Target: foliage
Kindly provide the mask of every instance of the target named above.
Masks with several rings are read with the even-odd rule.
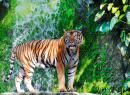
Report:
[[[83,16],[78,13],[78,9],[81,7],[83,2],[78,4],[77,5],[77,1],[67,0],[61,0],[60,3],[60,9],[59,14],[60,20],[56,28],[60,31],[58,36],[60,37],[55,36],[55,38],[59,38],[64,34],[63,29],[69,30],[74,29],[78,29],[82,27],[83,26],[87,26],[86,30],[84,31],[83,32],[84,40],[83,44],[80,48],[80,59],[76,74],[75,79],[74,87],[76,88],[78,92],[99,93],[112,93],[111,89],[111,85],[108,84],[107,81],[111,77],[111,73],[109,76],[109,71],[112,69],[107,66],[106,66],[104,70],[103,68],[106,64],[106,60],[107,54],[106,55],[107,45],[102,49],[104,50],[99,51],[99,47],[98,43],[97,43],[100,37],[100,33],[95,31],[98,24],[94,22],[94,14],[95,8],[90,8],[86,3],[86,10],[84,10],[83,15]],[[12,87],[14,87],[15,83],[14,82],[14,77],[10,78],[10,82],[3,83],[1,78],[3,77],[2,75],[7,75],[9,71],[9,61],[5,60],[6,55],[10,56],[11,51],[5,49],[7,48],[7,47],[11,49],[12,47],[12,32],[7,33],[9,30],[13,31],[11,27],[14,25],[16,17],[15,10],[14,10],[17,4],[16,4],[15,0],[10,0],[11,2],[11,9],[8,9],[8,12],[4,19],[0,22],[0,31],[2,34],[2,36],[0,36],[0,45],[1,43],[0,50],[0,72],[3,72],[0,76],[0,92],[9,92],[14,91]],[[111,30],[116,26],[118,26],[116,22],[120,23],[118,17],[114,16],[111,21],[105,22],[99,26],[99,30],[103,32],[103,33],[107,30]],[[58,84],[57,73],[52,70],[54,74],[54,81],[51,89],[54,93],[58,91]],[[42,78],[43,76],[48,80],[47,74],[45,77],[45,72],[43,72],[43,69],[37,69],[36,68],[35,73],[40,73]],[[24,15],[27,13],[31,13],[30,8],[31,7],[27,7],[27,9],[23,9],[19,12]],[[15,76],[16,74],[16,70],[18,70],[20,66],[16,64],[19,62],[15,62],[14,70],[13,72]],[[101,17],[96,18],[96,21],[102,17],[106,12],[107,11],[100,11],[97,16],[101,14]],[[105,1],[105,5],[102,5],[101,8],[105,7],[103,6],[109,5],[109,10],[111,9],[113,5],[112,3],[108,4]],[[65,72],[66,78],[66,88],[68,83],[67,72],[67,68]],[[35,28],[32,34],[31,34],[29,30],[30,36],[34,36],[34,33],[39,31]],[[50,1],[49,3],[49,8],[53,8],[53,3],[52,5]],[[45,87],[39,89],[46,90],[47,83],[45,83]],[[29,24],[31,28],[32,26],[32,21],[29,21],[31,22],[26,24]],[[34,81],[38,80],[36,75],[35,77],[34,75]],[[92,2],[88,2],[88,0],[84,0],[84,2],[90,3],[94,3]],[[124,15],[121,15],[120,19],[124,18]],[[18,14],[19,18],[22,18],[22,16]],[[48,33],[48,37],[52,35]],[[115,10],[118,11],[116,10],[118,9],[113,9],[113,13]],[[128,6],[124,7],[124,11],[125,9]],[[42,15],[45,12],[41,12]],[[42,22],[44,22],[44,19],[42,19]],[[25,41],[29,39],[26,39],[22,41]],[[35,84],[33,81],[33,87]],[[55,18],[53,18],[57,20],[59,19]],[[96,60],[101,60],[97,62]],[[127,17],[130,14],[128,13]],[[123,33],[123,37],[125,37]],[[1,67],[3,68],[5,69],[1,69]],[[57,35],[57,33],[54,34]],[[16,35],[19,36],[19,35],[20,34]],[[23,82],[22,85],[24,84]]]
[[[78,10],[79,5],[75,5],[75,2],[72,3],[68,1],[62,1],[61,6],[62,6],[60,10],[62,10],[60,13],[60,17],[62,20],[60,24],[61,32],[63,28],[69,30],[73,28],[76,29],[80,29],[78,28],[84,25],[87,26],[86,32],[85,30],[83,33],[84,37],[84,41],[82,46],[80,48],[80,59],[77,71],[75,78],[75,83],[74,87],[79,90],[77,91],[79,92],[83,92],[96,93],[100,93],[105,89],[112,86],[106,84],[108,83],[104,80],[108,78],[109,77],[110,79],[109,73],[107,73],[107,78],[106,76],[106,72],[109,72],[110,69],[102,70],[102,65],[104,65],[106,64],[105,60],[106,54],[105,50],[103,51],[99,51],[99,47],[97,43],[96,45],[96,41],[98,40],[98,36],[96,31],[95,30],[97,26],[97,23],[94,23],[94,15],[92,14],[95,9],[87,7],[89,11],[87,11],[85,12],[86,20],[80,18],[83,18],[77,12],[77,8]],[[99,59],[102,61],[99,63],[95,62],[95,60],[97,57],[97,56],[100,52],[101,54],[101,55]],[[66,5],[66,3],[64,2],[69,2],[70,5]],[[63,31],[62,34],[60,35],[63,35]],[[66,74],[67,76],[67,73]]]
[[[103,33],[104,34],[110,32],[111,32],[112,35],[115,34],[114,38],[120,39],[120,43],[117,44],[118,48],[120,49],[121,53],[123,56],[128,58],[130,57],[128,53],[129,53],[128,49],[130,48],[129,45],[130,47],[129,41],[130,43],[130,31],[129,33],[130,27],[130,4],[128,0],[103,0],[102,4],[101,2],[99,13],[98,11],[96,15],[95,14],[95,19],[93,19],[97,22],[102,23],[97,27],[96,31],[99,31]],[[125,95],[129,93],[127,90],[128,88],[129,90],[129,79],[127,79],[124,83],[124,85],[123,90],[128,92],[122,93]]]
[[[130,9],[129,5],[130,7],[128,0],[116,0],[110,1],[112,0],[107,0],[107,3],[106,0],[104,0],[100,6],[100,10],[95,16],[95,21],[102,22],[102,24],[101,24],[97,27],[97,31],[106,32],[113,30],[114,31],[112,31],[114,35],[116,31],[117,32],[119,32],[116,34],[119,34],[121,39],[121,43],[118,44],[118,46],[121,51],[122,55],[125,55],[130,41],[130,36],[128,35],[130,35],[128,31],[129,31],[130,25],[129,27],[130,22],[130,18],[129,17],[130,13],[129,10],[130,12],[129,8]]]

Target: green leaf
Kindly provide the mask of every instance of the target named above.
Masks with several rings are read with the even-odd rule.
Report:
[[[125,33],[124,29],[121,33],[120,38],[123,39],[125,34],[124,31]]]
[[[128,7],[128,5],[124,5],[123,8],[124,13]]]
[[[105,22],[99,27],[99,31],[104,32],[111,30],[110,29],[110,22]]]
[[[125,16],[125,14],[121,14],[119,17],[119,20],[122,20]]]
[[[123,43],[121,42],[117,45],[120,50],[122,55],[124,56],[126,53],[127,48],[124,42]]]
[[[118,18],[119,17],[114,16],[111,20],[110,25],[110,29],[111,31],[117,22]]]
[[[128,47],[130,40],[130,34],[129,32],[126,36],[126,38],[125,43],[127,47]]]
[[[77,30],[83,27],[83,25],[77,25],[75,29]]]
[[[116,17],[119,17],[120,13],[120,10],[118,10],[115,14]]]
[[[124,83],[123,86],[125,92],[129,87],[128,86],[129,81],[130,83],[130,78],[127,78]],[[126,95],[130,95],[128,94],[123,94]]]
[[[100,9],[102,9],[107,3],[103,4],[100,5]]]
[[[104,4],[105,3],[109,0],[104,0]]]
[[[126,38],[124,29],[121,33],[120,38],[122,43],[125,43]]]
[[[127,0],[122,0],[122,3],[125,4],[129,1]]]
[[[109,3],[108,8],[107,6],[108,11],[110,11],[113,5],[113,3]]]
[[[69,26],[69,28],[73,28],[73,20],[71,20]]]
[[[125,41],[125,44],[128,48],[129,42],[129,40],[127,38]]]
[[[105,11],[105,10],[102,11],[101,9],[96,15],[94,21],[97,21],[98,20],[104,15]]]
[[[72,13],[74,9],[71,9],[67,10],[67,14],[69,18]]]
[[[126,16],[127,19],[130,24],[130,11],[127,11]]]
[[[112,13],[118,12],[116,11],[120,8],[116,7],[112,7]]]

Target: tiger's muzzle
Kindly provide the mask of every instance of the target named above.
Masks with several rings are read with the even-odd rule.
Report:
[[[69,44],[70,49],[75,49],[76,46],[74,42],[72,41],[70,41]]]

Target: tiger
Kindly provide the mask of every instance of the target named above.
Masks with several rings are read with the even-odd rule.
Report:
[[[52,68],[52,67],[56,68],[58,76],[59,89],[59,92],[65,92],[67,91],[65,85],[65,77],[64,72],[65,68],[68,68],[68,91],[71,92],[76,92],[76,89],[73,88],[74,79],[76,72],[79,59],[79,47],[82,43],[83,42],[83,38],[82,31],[80,30],[68,30],[63,29],[64,33],[64,35],[59,39],[50,39],[34,40],[28,41],[15,46],[12,51],[11,55],[10,64],[10,70],[6,80],[4,75],[3,80],[3,82],[6,82],[10,77],[13,71],[14,65],[14,59],[16,58],[19,60],[20,68],[19,72],[15,79],[15,83],[16,87],[18,93],[22,93],[26,92],[24,90],[20,88],[20,84],[24,78],[24,84],[25,82],[26,86],[31,93],[40,92],[36,89],[34,89],[31,83],[35,67],[40,68]]]

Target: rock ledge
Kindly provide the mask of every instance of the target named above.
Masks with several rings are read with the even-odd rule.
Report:
[[[88,93],[84,93],[70,92],[46,92],[32,93],[28,92],[24,93],[20,93],[12,92],[7,92],[3,93],[0,93],[0,95],[99,95],[101,94]]]

